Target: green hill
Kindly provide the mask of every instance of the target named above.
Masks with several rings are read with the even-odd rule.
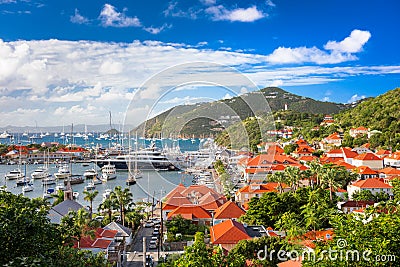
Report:
[[[321,113],[324,114],[335,114],[345,109],[350,107],[349,105],[327,102],[318,101],[310,98],[296,95],[288,92],[276,87],[268,87],[259,91],[245,94],[240,97],[235,97],[228,99],[218,101],[188,105],[177,106],[151,119],[140,125],[132,131],[144,132],[147,137],[159,136],[161,132],[165,133],[178,134],[181,136],[212,136],[220,132],[224,128],[233,124],[240,120],[257,115],[265,115],[265,106],[261,106],[253,111],[247,106],[246,102],[258,97],[260,93],[265,96],[272,111],[284,110],[286,104],[289,110],[306,113],[315,114]],[[217,124],[221,117],[231,116],[236,114],[240,118],[231,119],[223,125]],[[227,113],[227,106],[235,113]],[[182,130],[178,127],[182,125]]]
[[[335,118],[338,124],[347,132],[350,128],[362,126],[382,132],[382,134],[377,134],[371,138],[370,142],[373,147],[378,146],[394,148],[400,148],[400,88],[395,89],[387,92],[377,97],[366,100],[362,102],[354,108],[344,111],[336,115]]]

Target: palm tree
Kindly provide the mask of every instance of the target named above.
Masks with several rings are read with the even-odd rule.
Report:
[[[140,223],[140,222],[144,217],[144,215],[135,210],[126,212],[125,219],[129,225],[130,225],[132,229],[135,229]]]
[[[301,176],[300,169],[296,167],[289,166],[285,168],[284,173],[287,179],[288,184],[291,188],[291,190],[296,191],[299,185],[300,178]]]
[[[316,177],[316,184],[319,185],[321,176],[322,174],[323,173],[321,164],[315,160],[309,163],[309,169],[312,175]]]
[[[116,207],[115,203],[112,199],[108,198],[107,197],[99,206],[99,210],[103,210],[107,212],[109,217],[109,222],[111,222],[112,218],[112,212],[115,207]]]
[[[99,192],[97,190],[95,191],[83,191],[84,195],[85,193],[84,199],[85,201],[89,201],[90,203],[90,218],[92,218],[93,210],[93,202],[96,197],[97,196]]]
[[[68,215],[62,218],[60,228],[66,231],[68,236],[71,236],[76,239],[78,244],[78,248],[80,248],[80,244],[82,237],[86,236],[90,236],[91,238],[95,238],[95,233],[93,229],[94,224],[92,220],[89,216],[89,214],[83,207],[77,211],[69,211]]]
[[[339,183],[337,181],[337,177],[341,176],[341,170],[332,166],[330,167],[324,168],[325,170],[323,175],[322,176],[322,182],[329,188],[330,194],[330,198],[331,202],[333,200],[333,196],[332,191],[335,190],[339,187]]]
[[[119,210],[121,215],[122,225],[124,225],[125,221],[125,212],[128,207],[132,204],[133,196],[129,188],[124,188],[123,190],[121,186],[117,186],[112,193],[111,192],[110,198],[115,201],[115,203],[119,205]]]
[[[280,193],[284,192],[283,191],[283,187],[282,184],[287,182],[285,181],[287,180],[284,172],[276,172],[269,176],[269,180],[273,182],[277,182],[278,184],[278,188]]]
[[[54,206],[64,201],[64,191],[60,190],[59,191],[58,189],[57,194],[55,194],[55,199],[52,205]]]

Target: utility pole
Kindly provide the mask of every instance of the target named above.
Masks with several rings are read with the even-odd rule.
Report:
[[[162,199],[162,195],[163,191],[161,188],[160,193],[160,206],[161,220],[160,231],[159,236],[160,240],[158,248],[158,261],[160,257],[160,250],[162,250],[163,238],[163,209],[162,204],[163,206]]]
[[[143,267],[146,267],[146,238],[144,235],[143,240]]]

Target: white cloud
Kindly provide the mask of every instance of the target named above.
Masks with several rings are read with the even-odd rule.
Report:
[[[330,41],[323,47],[327,50],[338,51],[336,52],[343,53],[356,53],[362,51],[362,48],[365,43],[370,39],[371,35],[372,34],[368,31],[363,31],[355,29],[351,32],[350,36],[339,42],[335,41]]]
[[[324,47],[327,51],[322,50],[314,46],[310,48],[306,47],[288,48],[284,47],[280,47],[274,50],[272,54],[268,55],[267,60],[268,62],[276,64],[299,63],[303,63],[308,62],[320,64],[332,64],[355,60],[359,59],[353,54],[361,51],[363,46],[369,39],[371,35],[368,31],[353,30],[349,37],[340,42],[333,41],[329,41]]]
[[[16,0],[0,0],[0,4],[3,4],[16,3]]]
[[[283,81],[279,79],[277,80],[271,81],[273,82],[269,85],[272,87],[279,87],[283,85]]]
[[[185,11],[177,7],[178,3],[179,2],[174,1],[170,1],[172,2],[169,2],[167,9],[163,11],[163,14],[166,16],[175,17],[179,17],[193,19],[197,19],[199,14],[204,11],[201,9],[200,9],[193,7],[190,8]]]
[[[117,11],[115,7],[109,4],[105,4],[99,16],[99,18],[101,21],[103,26],[106,27],[138,27],[142,26],[140,20],[136,17],[129,17],[124,14],[126,13],[121,13]]]
[[[231,99],[233,96],[228,93],[226,93],[223,97],[222,99],[226,100],[227,99]]]
[[[164,24],[160,27],[152,27],[154,26],[148,27],[144,27],[143,29],[148,32],[152,34],[158,34],[163,31],[167,29],[169,29],[173,26],[170,24],[166,24],[166,23]]]
[[[260,19],[267,17],[267,13],[264,13],[255,6],[250,7],[246,8],[238,8],[230,10],[221,5],[216,6],[211,6],[204,11],[209,14],[213,20],[217,21],[246,22],[253,22]]]
[[[240,94],[244,94],[248,93],[248,89],[246,87],[242,87],[240,90]]]
[[[331,101],[329,100],[331,99],[327,96],[323,97],[322,101],[327,102]]]
[[[318,66],[278,67],[269,65],[267,56],[253,53],[224,51],[196,48],[190,45],[166,43],[156,41],[124,43],[111,43],[87,41],[65,41],[53,40],[4,42],[0,40],[0,104],[2,108],[0,116],[0,125],[7,125],[14,122],[23,125],[31,125],[32,119],[43,121],[43,125],[59,124],[63,121],[76,123],[78,119],[84,121],[77,112],[83,109],[88,109],[84,115],[93,123],[108,123],[106,118],[108,110],[112,110],[113,114],[123,113],[130,101],[134,96],[140,99],[137,109],[142,108],[152,99],[157,99],[161,92],[160,86],[172,86],[183,85],[183,78],[197,77],[191,72],[186,72],[176,76],[165,76],[159,82],[135,94],[142,83],[165,68],[189,62],[216,62],[236,68],[261,87],[273,84],[291,86],[332,83],[353,76],[400,74],[400,66]],[[197,96],[195,90],[204,91],[200,86],[188,84],[181,88],[178,97]],[[224,76],[217,68],[201,70],[205,81]],[[223,80],[220,84],[236,87],[242,93],[246,93],[250,87],[244,88],[233,78]],[[15,111],[19,108],[26,109],[27,102],[31,110],[47,110],[43,113],[36,112],[36,116],[24,116]],[[88,103],[97,108],[92,110]],[[9,113],[14,117],[2,114]],[[357,95],[354,99],[362,97]],[[55,111],[58,115],[53,115]]]
[[[357,94],[353,95],[347,102],[348,103],[352,103],[362,99],[365,99],[366,97],[365,95],[361,95],[361,96]]]
[[[216,4],[216,0],[200,0],[201,3],[205,5],[215,5]]]
[[[70,17],[70,21],[73,23],[78,24],[85,24],[89,22],[88,18],[85,17],[80,14],[78,9],[75,9],[75,11],[74,15]]]

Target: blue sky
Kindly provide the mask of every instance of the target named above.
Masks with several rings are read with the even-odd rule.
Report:
[[[163,101],[157,101],[168,86],[177,85],[178,78],[172,82],[158,81],[156,85],[139,89],[146,91],[138,95],[138,88],[148,79],[164,69],[178,64],[199,61],[208,61],[233,67],[250,79],[260,88],[267,86],[277,86],[294,93],[325,101],[346,102],[369,96],[375,96],[400,86],[400,54],[398,50],[400,35],[397,16],[400,11],[400,3],[396,1],[280,1],[276,0],[258,1],[181,0],[171,1],[150,0],[146,1],[68,1],[0,0],[0,105],[0,126],[13,125],[31,125],[37,119],[42,125],[57,125],[72,123],[107,123],[108,110],[112,111],[115,117],[122,122],[129,102],[140,118],[146,115],[154,104],[158,103],[160,111],[173,105],[197,101],[204,98],[215,99],[233,96],[227,90],[190,89],[177,91],[163,96]],[[238,94],[245,92],[241,85],[226,81],[224,85],[236,88]],[[131,123],[139,123],[139,118]]]

